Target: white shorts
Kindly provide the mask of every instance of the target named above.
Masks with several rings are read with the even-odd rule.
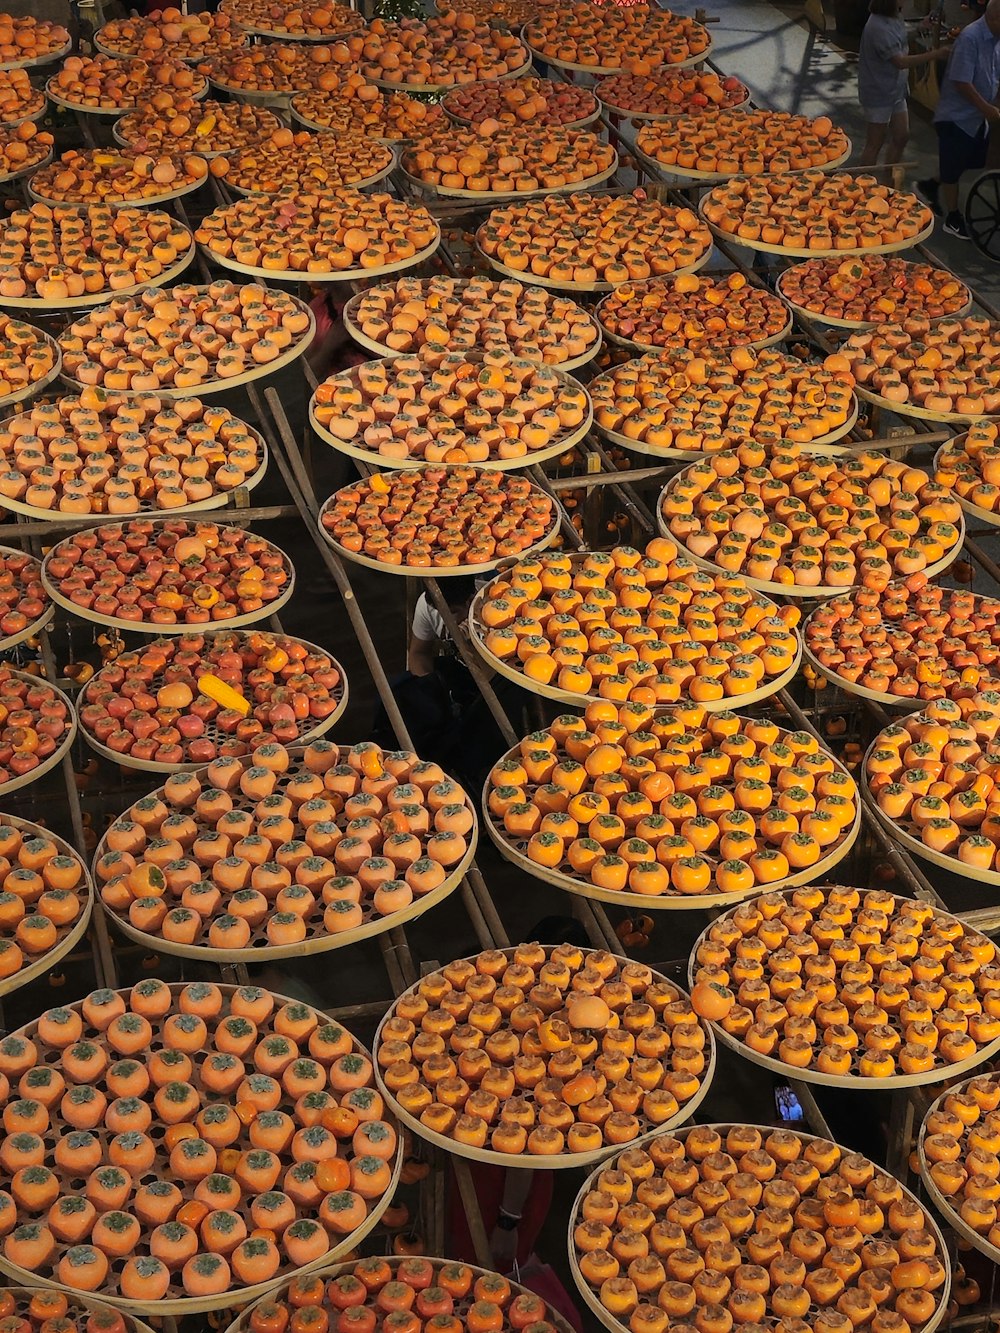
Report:
[[[907,97],[902,97],[890,106],[874,107],[862,106],[862,111],[866,123],[882,125],[887,125],[893,116],[907,109]]]

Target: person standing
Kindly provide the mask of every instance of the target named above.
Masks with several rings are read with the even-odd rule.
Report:
[[[918,187],[938,215],[944,217],[943,229],[948,234],[964,240],[970,239],[958,204],[960,179],[965,172],[982,170],[986,162],[990,127],[1000,120],[1000,109],[996,102],[1000,80],[1000,0],[989,0],[985,13],[962,30],[956,40],[946,70],[934,119],[939,145],[939,178],[919,181]]]
[[[900,16],[900,0],[870,0],[869,15],[860,42],[858,70],[858,87],[859,99],[866,122],[867,135],[859,166],[876,167],[884,147],[888,163],[900,163],[909,137],[909,121],[907,99],[908,69],[928,63],[947,55],[949,48],[943,47],[917,53],[909,53],[906,24]]]

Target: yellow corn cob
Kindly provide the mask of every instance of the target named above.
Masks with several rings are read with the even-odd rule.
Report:
[[[246,717],[251,709],[250,701],[212,673],[207,673],[198,679],[199,691],[217,703],[223,708],[237,711]]]

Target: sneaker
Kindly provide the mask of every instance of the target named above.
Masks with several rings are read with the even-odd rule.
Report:
[[[962,215],[957,211],[949,214],[943,224],[943,231],[947,234],[963,241],[969,241],[971,238]]]
[[[917,191],[927,202],[935,215],[941,216],[941,209],[938,196],[939,190],[939,183],[935,180],[931,178],[914,182]]]

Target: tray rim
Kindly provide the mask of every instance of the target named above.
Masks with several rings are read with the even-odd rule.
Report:
[[[164,1299],[156,1301],[157,1311],[167,1314],[182,1315],[203,1313],[223,1309],[268,1295],[280,1282],[309,1274],[325,1264],[336,1262],[337,1257],[360,1243],[375,1227],[388,1207],[398,1185],[404,1158],[403,1142],[400,1134],[390,1184],[380,1199],[376,1200],[364,1223],[346,1236],[325,1255],[279,1279],[227,1291],[216,1296]],[[149,1302],[93,1293],[85,1293],[119,1311],[131,1315],[148,1315]],[[9,1262],[0,1250],[0,1273],[18,1280],[29,1271]],[[33,1273],[33,1281],[46,1289],[62,1290],[69,1295],[75,1295],[77,1290]],[[337,1022],[350,1036],[355,1047],[370,1057],[370,1053],[349,1028]],[[277,1001],[304,1003],[266,987],[261,987]],[[240,988],[236,985],[218,982],[220,988],[225,995]],[[335,1022],[326,1011],[304,1001],[314,1012]],[[166,983],[174,994],[184,988],[186,982]],[[17,1035],[38,1025],[36,1020],[17,1029],[12,1035]],[[127,997],[132,987],[126,987],[115,992]],[[70,1003],[71,1008],[81,1005],[82,999]]]
[[[376,1081],[386,1103],[400,1123],[421,1139],[448,1153],[482,1163],[531,1170],[558,1170],[575,1168],[604,1161],[623,1145],[606,1145],[586,1153],[540,1154],[506,1154],[493,1149],[472,1147],[430,1129],[399,1105],[394,1095],[385,1085],[377,1056],[384,1026],[393,1016],[399,1001],[420,987],[419,981],[397,996],[380,1021],[374,1037],[372,1054]],[[697,1111],[710,1090],[716,1072],[718,1048],[713,1035],[706,1032],[709,1039],[709,1053],[697,1092],[679,1107],[678,1115],[624,1145],[636,1147],[661,1132],[670,1132],[670,1127],[681,1125]],[[665,981],[689,999],[689,990],[650,967],[654,980]],[[512,958],[517,946],[505,946],[500,951]],[[612,954],[619,965],[633,961],[622,955]],[[455,961],[473,961],[479,954],[474,954]],[[604,952],[588,946],[584,953]],[[705,1032],[705,1020],[697,1018],[699,1024]],[[545,946],[548,950],[557,946]]]
[[[720,1023],[710,1020],[719,1040],[740,1056],[765,1069],[806,1083],[855,1090],[895,1091],[930,1085],[961,1076],[993,1058],[1000,1049],[1000,1037],[980,1048],[965,1060],[937,1069],[916,1074],[896,1074],[886,1078],[865,1078],[859,1075],[829,1075],[809,1067],[799,1068],[752,1050],[725,1030]],[[693,984],[697,950],[716,922],[711,922],[700,934],[692,946],[688,961],[688,984]],[[951,920],[960,920],[954,914],[934,907],[936,913]],[[768,892],[779,892],[787,897],[795,890],[778,888]],[[917,901],[900,894],[892,894],[897,901]],[[864,789],[858,784],[863,797]],[[859,816],[862,803],[859,799]]]
[[[275,614],[287,604],[294,592],[296,580],[294,566],[285,552],[274,544],[269,542],[272,549],[281,555],[289,572],[288,582],[278,598],[255,611],[221,621],[210,621],[197,624],[156,624],[146,621],[130,621],[100,616],[87,609],[78,606],[60,593],[49,578],[45,566],[49,557],[42,562],[42,582],[52,601],[70,614],[106,627],[159,637],[183,634],[199,628],[239,629],[254,624]],[[223,526],[246,532],[235,523],[228,523]],[[61,541],[50,550],[49,556],[58,549]],[[235,518],[240,511],[232,511]],[[166,516],[161,521],[170,521]]]
[[[590,1287],[579,1268],[574,1235],[582,1201],[598,1174],[595,1169],[584,1181],[571,1207],[568,1223],[568,1247],[569,1263],[576,1286],[588,1307],[603,1327],[611,1333],[628,1333],[628,1326],[606,1310]],[[948,1249],[940,1227],[927,1208],[921,1205],[939,1250],[939,1255],[945,1271],[945,1279],[939,1290],[941,1294],[935,1313],[922,1328],[923,1333],[935,1333],[946,1315],[952,1286],[951,1266],[947,1261]],[[774,1127],[761,1124],[751,1125],[727,1121],[697,1127],[728,1131],[734,1128],[756,1128],[763,1134],[774,1132]],[[842,1145],[831,1139],[793,1129],[797,1138],[820,1143],[833,1143],[843,1151]],[[905,1183],[901,1182],[905,1194],[919,1204],[919,1198]],[[864,1158],[878,1169],[878,1164],[868,1157]],[[678,1132],[682,1138],[686,1136],[685,1127]]]
[[[337,541],[323,523],[323,515],[343,489],[353,488],[358,483],[347,483],[323,501],[318,516],[319,534],[342,558],[379,572],[398,576],[436,579],[492,573],[509,557],[501,556],[486,564],[445,567],[408,565],[404,563],[397,566],[378,561],[359,552],[352,552]],[[561,520],[557,506],[553,506],[554,519],[550,528],[541,540],[521,552],[519,558],[539,553],[547,549],[558,536]],[[438,466],[449,468],[456,466],[475,467],[477,471],[486,472],[492,470],[473,464],[451,465],[443,464]],[[416,470],[403,468],[384,471],[381,475],[391,477],[403,472]],[[531,488],[537,495],[545,495],[544,491],[531,481]]]

